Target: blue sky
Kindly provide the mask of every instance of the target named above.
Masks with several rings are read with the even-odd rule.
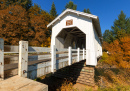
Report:
[[[85,9],[89,8],[92,14],[97,15],[99,17],[101,29],[102,31],[103,34],[106,29],[111,29],[111,27],[113,24],[114,20],[118,18],[118,14],[119,15],[121,10],[123,10],[123,12],[128,16],[126,17],[130,17],[130,0],[71,0],[72,1],[77,5],[77,10],[79,11],[83,11],[84,8],[87,8]],[[52,3],[54,1],[56,8],[58,14],[61,14],[67,2],[68,3],[70,0],[32,0],[34,5],[34,3],[35,3],[41,6],[42,9],[48,12],[50,11]]]

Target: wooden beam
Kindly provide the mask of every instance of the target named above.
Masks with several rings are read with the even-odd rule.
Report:
[[[70,32],[70,33],[74,31],[74,30],[78,28],[73,28]]]
[[[19,52],[19,46],[6,45],[4,45],[4,50],[5,48],[4,52]]]
[[[0,80],[4,80],[4,41],[1,37],[0,40]]]
[[[82,32],[80,31],[73,31],[73,33]],[[71,33],[72,33],[72,32],[71,31]]]
[[[31,52],[50,52],[51,51],[50,48],[44,47],[28,47],[28,51]]]
[[[86,37],[83,35],[77,35],[77,37]]]
[[[83,61],[85,58],[85,48],[83,48]]]
[[[81,32],[70,32],[73,34],[84,34]]]
[[[32,61],[28,61],[28,66],[41,63],[44,62],[50,62],[51,60],[51,58],[48,58],[39,60]],[[18,68],[18,63],[14,63],[12,64],[5,64],[4,69],[4,71],[10,70]],[[67,59],[68,57],[69,56],[66,56],[62,57],[57,57],[56,60]],[[76,57],[77,55],[76,54],[78,53],[73,53],[72,57]]]
[[[28,63],[28,41],[20,41],[19,44],[19,62],[18,66],[19,64],[18,75],[22,77],[27,77]]]
[[[80,48],[78,48],[77,51],[77,62],[81,61],[80,60]]]
[[[73,48],[69,47],[68,52],[68,61],[69,59],[68,64],[71,65],[72,63],[72,49]]]
[[[54,73],[54,64],[56,61],[56,49],[54,44],[51,49],[51,72]]]

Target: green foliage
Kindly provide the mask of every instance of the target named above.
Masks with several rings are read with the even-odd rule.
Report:
[[[50,14],[51,15],[54,17],[57,17],[58,16],[54,2],[53,2],[51,7]]]
[[[122,10],[118,17],[119,18],[114,21],[114,25],[111,27],[115,38],[119,39],[120,37],[120,35],[124,35],[125,33],[129,34],[130,32],[130,19],[126,17],[126,16],[123,12]]]
[[[126,16],[123,12],[122,10],[118,17],[118,19],[115,19],[113,26],[110,28],[113,30],[105,30],[104,34],[103,35],[104,41],[108,42],[109,43],[113,42],[114,40],[119,39],[122,37],[126,36],[126,35],[130,34],[130,18],[126,17]]]
[[[84,13],[88,13],[91,14],[90,9],[89,11],[89,7],[88,9],[84,9],[83,11]]]
[[[114,39],[112,31],[108,30],[105,30],[104,34],[103,35],[103,41],[105,41],[109,43],[113,42]]]
[[[67,3],[64,10],[68,8],[70,9],[77,10],[77,5],[75,4],[71,1],[68,2],[70,3]]]

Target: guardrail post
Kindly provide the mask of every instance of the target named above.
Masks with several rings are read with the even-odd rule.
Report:
[[[85,48],[83,48],[83,61],[85,58]]]
[[[68,65],[71,65],[72,63],[72,48],[70,46],[68,49]]]
[[[4,39],[0,38],[0,80],[4,80]]]
[[[54,65],[56,61],[56,49],[54,44],[51,48],[51,72],[54,73]]]
[[[81,61],[80,60],[80,48],[78,48],[77,51],[77,62]]]
[[[28,41],[20,41],[19,44],[19,60],[18,71],[18,75],[22,77],[27,77],[28,65]]]

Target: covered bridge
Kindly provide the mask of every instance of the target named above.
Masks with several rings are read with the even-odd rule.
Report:
[[[47,27],[52,30],[51,42],[51,46],[55,45],[57,49],[57,50],[63,48],[68,48],[70,45],[73,49],[80,48],[80,49],[85,48],[87,50],[86,53],[86,65],[90,65],[93,66],[97,65],[97,57],[98,59],[101,55],[102,57],[102,35],[101,31],[100,24],[98,16],[93,15],[91,14],[85,13],[70,9],[67,9],[62,13],[55,19],[49,24],[48,25]]]
[[[0,81],[3,80],[0,85],[0,90],[12,90],[10,91],[19,90],[25,90],[29,89],[31,91],[41,90],[48,91],[48,86],[28,79],[26,79],[26,77],[32,79],[39,77],[52,72],[54,76],[59,76],[61,77],[66,76],[73,77],[75,81],[84,84],[90,85],[94,86],[94,66],[97,65],[97,58],[98,58],[103,55],[102,54],[102,39],[101,41],[102,36],[98,17],[94,15],[81,12],[69,9],[67,9],[60,15],[48,25],[48,28],[52,29],[51,46],[53,48],[40,47],[36,47],[28,46],[28,41],[21,41],[19,42],[19,46],[8,45],[4,45],[4,40],[0,38],[0,69]],[[14,77],[4,80],[5,78],[12,77],[10,76],[14,76]],[[6,55],[8,54],[14,54],[12,55]],[[17,83],[19,79],[19,84],[17,84]],[[87,66],[87,65],[91,65],[92,66]],[[19,75],[20,76],[15,76],[15,75]],[[84,50],[79,50],[82,49]],[[86,60],[86,65],[85,63]]]

